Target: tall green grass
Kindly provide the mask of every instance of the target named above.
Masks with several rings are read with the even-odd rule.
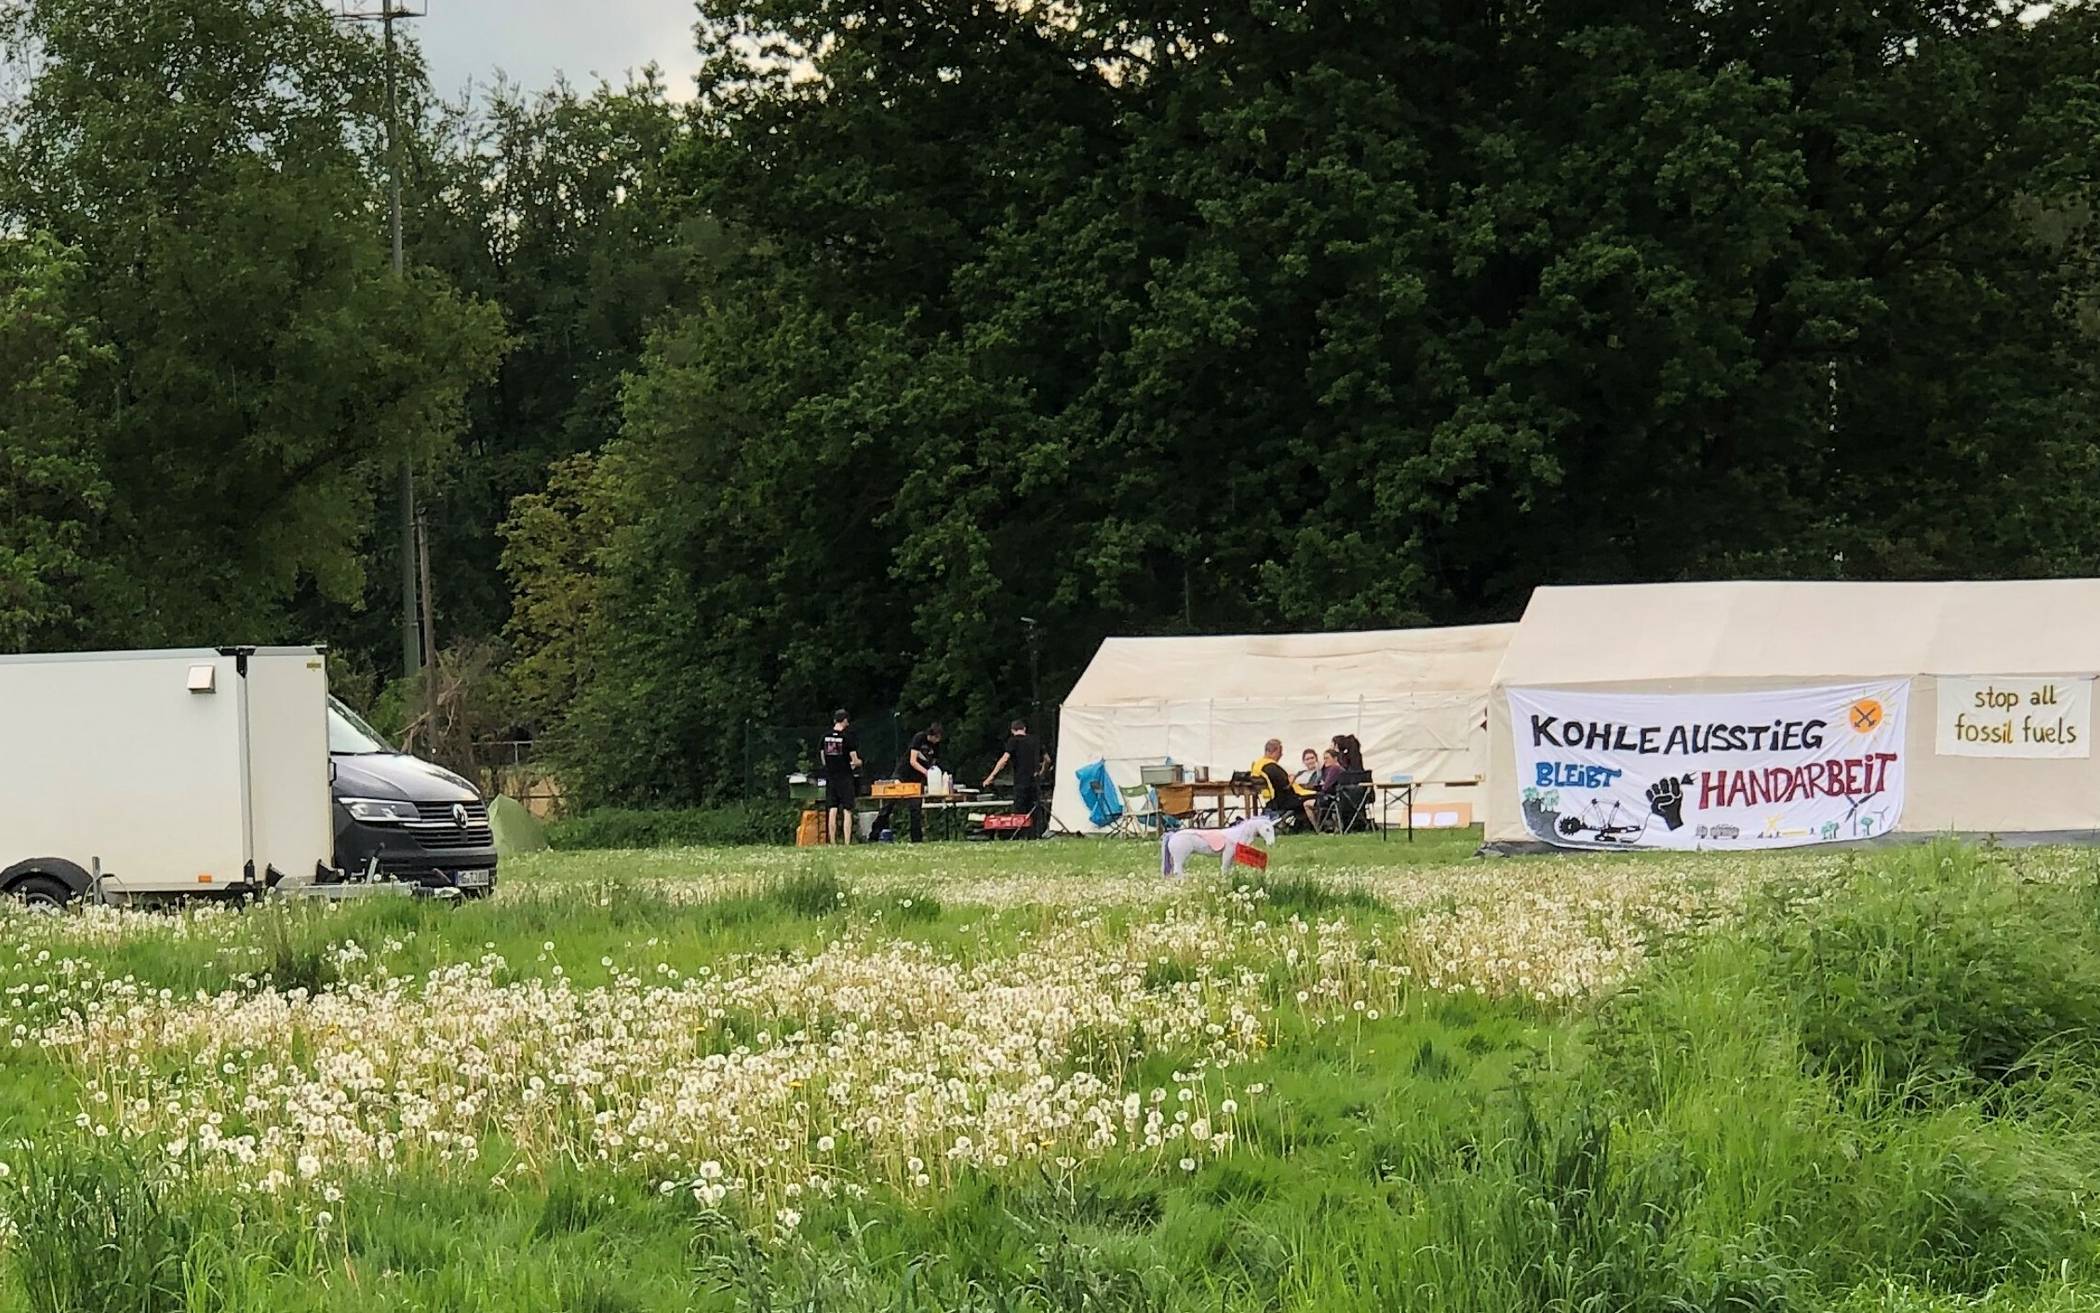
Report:
[[[2023,881],[2002,858],[1945,843],[1891,854],[1857,871],[1843,897],[1819,915],[1772,924],[1775,970],[1793,989],[1804,1044],[1816,1067],[1853,1086],[1871,1077],[1882,1089],[1915,1102],[1996,1092],[2032,1077],[2037,1060],[2065,1046],[2089,1049],[2100,1027],[2100,966],[2086,888]]]
[[[9,1251],[27,1308],[39,1313],[124,1313],[180,1306],[204,1241],[211,1235],[207,1211],[177,1202],[165,1185],[123,1154],[83,1145],[22,1154],[11,1178],[9,1217],[16,1231]]]
[[[34,1140],[0,1190],[11,1223],[0,1308],[327,1313],[355,1310],[748,1310],[1276,1313],[1406,1309],[1438,1313],[2055,1312],[2100,1307],[2100,1068],[2092,1041],[2100,978],[2100,899],[2089,880],[2031,879],[2020,856],[1942,846],[1855,861],[1809,898],[1776,901],[1740,928],[1674,944],[1638,983],[1580,1013],[1422,993],[1376,1023],[1320,1027],[1285,1014],[1270,1052],[1229,1074],[1234,1087],[1265,1086],[1239,1119],[1246,1151],[1191,1172],[1118,1160],[1066,1175],[1042,1169],[966,1177],[946,1194],[814,1203],[788,1239],[761,1219],[714,1216],[591,1162],[510,1171],[501,1190],[472,1175],[373,1181],[352,1191],[325,1232],[300,1213],[160,1179],[41,1108],[20,1112],[7,1133]],[[944,908],[937,889],[859,901],[828,856],[732,889],[710,903],[569,908],[530,897],[456,910],[404,904],[291,915],[244,928],[273,988],[324,986],[328,944],[348,937],[409,939],[414,960],[559,938],[568,954],[649,938],[681,961],[768,944],[819,944],[852,919],[889,934],[939,935],[992,914]],[[1397,914],[1339,884],[1295,878],[1262,885],[1276,908],[1385,923]],[[158,965],[189,978],[209,970],[208,949],[168,944]],[[1169,961],[1143,987],[1172,989],[1182,973]],[[140,949],[126,967],[150,976],[157,962]]]

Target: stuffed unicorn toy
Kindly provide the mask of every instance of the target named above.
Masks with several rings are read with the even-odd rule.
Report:
[[[1221,873],[1229,873],[1234,865],[1237,846],[1250,843],[1258,836],[1266,846],[1273,847],[1276,839],[1276,826],[1273,818],[1265,814],[1248,817],[1224,829],[1177,829],[1166,832],[1162,838],[1162,875],[1181,876],[1188,857],[1200,850],[1222,854]]]

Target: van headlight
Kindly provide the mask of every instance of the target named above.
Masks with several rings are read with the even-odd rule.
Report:
[[[341,800],[354,820],[365,823],[384,824],[411,821],[419,818],[415,804],[409,802],[379,799],[350,798]]]

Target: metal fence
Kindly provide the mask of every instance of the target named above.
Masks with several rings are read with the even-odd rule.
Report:
[[[748,799],[776,799],[784,795],[786,775],[798,772],[815,773],[819,742],[831,727],[828,722],[814,725],[762,725],[747,723],[744,730],[744,764],[743,795]],[[852,723],[863,762],[862,780],[889,776],[902,757],[913,732],[904,719],[891,711],[855,718]]]
[[[777,799],[784,795],[786,775],[797,772],[815,773],[818,743],[830,725],[745,725],[743,795],[749,799]],[[861,783],[894,775],[913,736],[924,727],[924,718],[909,720],[891,711],[853,719],[863,764]],[[1005,722],[999,719],[996,731],[960,743],[952,726],[941,756],[942,765],[966,774],[993,764],[1005,739]],[[1056,720],[1060,706],[1052,704],[1039,716],[1030,717],[1031,731],[1041,743],[1046,756],[1054,757]]]
[[[480,741],[441,755],[442,763],[473,780],[488,794],[512,797],[543,818],[558,809],[563,795],[555,772],[540,758],[541,744],[529,739]],[[789,773],[816,772],[818,745],[831,726],[826,724],[746,724],[743,731],[742,771],[738,790],[746,800],[775,800],[784,796]],[[904,757],[906,747],[919,726],[894,712],[879,712],[853,720],[863,764],[862,782],[890,776]],[[1044,742],[1045,752],[1054,752],[1055,707],[1043,718],[1048,724],[1032,729]],[[984,763],[988,767],[998,748],[994,742]]]
[[[477,743],[473,747],[473,760],[463,772],[478,785],[486,796],[502,795],[518,801],[537,817],[547,819],[559,810],[562,798],[558,780],[553,771],[536,760],[534,740],[503,740]]]

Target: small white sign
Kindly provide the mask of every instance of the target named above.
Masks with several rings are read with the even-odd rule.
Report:
[[[1936,752],[1943,756],[2048,759],[2090,758],[2092,677],[1944,677],[1939,677]]]

